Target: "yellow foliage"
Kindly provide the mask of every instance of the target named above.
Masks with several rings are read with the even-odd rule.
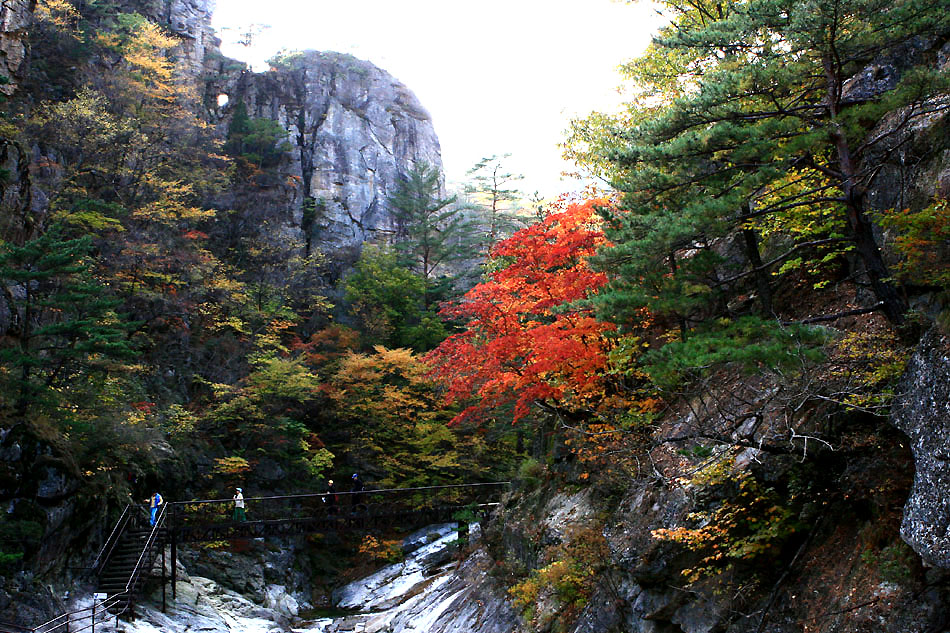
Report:
[[[893,332],[862,331],[848,333],[835,344],[831,356],[831,377],[845,386],[838,391],[846,393],[842,400],[844,405],[861,409],[870,409],[887,407],[892,399],[896,382],[904,372],[910,351]]]
[[[528,619],[534,616],[534,607],[542,597],[553,596],[567,616],[575,614],[586,605],[594,590],[597,577],[607,565],[609,554],[606,540],[598,526],[574,529],[562,543],[550,548],[545,552],[544,559],[549,562],[509,589],[509,593]]]
[[[78,24],[82,14],[67,0],[41,0],[37,3],[33,19],[50,24],[58,30],[60,34],[75,37],[79,35]]]
[[[366,535],[363,539],[359,547],[358,551],[361,556],[370,558],[375,562],[383,561],[392,563],[397,562],[403,558],[403,554],[398,540],[380,540],[370,535]]]
[[[218,474],[229,475],[241,474],[250,471],[250,464],[245,458],[237,456],[222,458],[215,458],[215,463],[214,472]]]
[[[711,510],[693,512],[686,516],[699,527],[681,527],[657,529],[652,532],[653,538],[679,543],[691,550],[703,553],[699,566],[683,570],[682,574],[690,583],[731,569],[737,561],[747,561],[776,554],[789,537],[801,528],[792,512],[773,489],[765,486],[746,471],[734,472],[732,460],[722,460],[701,471],[690,483],[697,485],[734,488],[735,492]]]

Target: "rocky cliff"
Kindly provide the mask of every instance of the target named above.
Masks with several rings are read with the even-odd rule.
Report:
[[[440,147],[430,116],[408,88],[375,65],[344,54],[309,51],[284,57],[267,73],[222,73],[222,79],[209,83],[209,101],[216,101],[218,95],[227,95],[227,105],[214,112],[224,136],[236,103],[245,103],[249,116],[273,119],[285,129],[292,147],[289,160],[279,167],[285,178],[273,185],[283,190],[275,202],[277,207],[283,206],[282,230],[300,236],[303,204],[310,198],[318,211],[313,231],[314,245],[329,252],[356,247],[366,241],[385,240],[396,228],[387,200],[399,179],[414,163],[423,162],[441,168]],[[221,61],[222,72],[228,61]]]
[[[892,422],[909,437],[916,464],[915,479],[911,494],[905,506],[901,532],[903,538],[931,565],[950,570],[950,473],[946,467],[950,457],[950,337],[935,328],[925,336],[909,364],[900,388],[900,397],[892,415]]]
[[[13,93],[21,77],[21,72],[28,53],[27,41],[27,35],[29,27],[36,4],[36,0],[13,0],[9,2],[3,2],[0,6],[0,76],[6,79],[7,83],[0,84],[0,93],[8,95]]]
[[[217,126],[219,137],[225,139],[236,105],[243,102],[250,117],[270,119],[279,123],[286,131],[291,150],[277,169],[279,177],[256,182],[254,187],[216,202],[244,213],[251,205],[257,222],[263,206],[274,239],[302,242],[311,237],[315,247],[329,253],[357,250],[364,241],[386,240],[396,228],[387,200],[399,179],[414,163],[423,162],[441,169],[440,145],[429,114],[408,87],[377,66],[346,54],[312,51],[280,56],[269,71],[258,73],[247,70],[240,62],[222,56],[210,23],[215,4],[213,0],[163,0],[159,2],[131,2],[130,9],[136,9],[180,37],[182,42],[172,53],[178,61],[180,71],[194,81],[203,99],[204,114]],[[311,199],[318,212],[313,227],[303,227],[302,208]]]
[[[120,11],[140,13],[178,37],[181,43],[169,52],[182,76],[193,83],[203,101],[192,105],[216,126],[220,138],[225,139],[237,103],[244,103],[250,116],[277,121],[285,130],[292,149],[277,170],[277,177],[256,182],[255,186],[214,201],[219,208],[235,208],[240,214],[254,207],[254,223],[267,216],[274,239],[303,242],[302,208],[309,199],[319,210],[310,237],[316,247],[326,251],[357,250],[364,241],[385,240],[396,228],[387,200],[399,179],[414,163],[422,162],[441,168],[440,146],[429,114],[408,87],[380,68],[345,54],[311,51],[283,56],[268,72],[249,72],[241,62],[222,56],[211,23],[215,0],[123,0]],[[36,5],[35,0],[15,0],[0,7],[0,74],[11,82],[0,86],[0,91],[12,95],[29,60],[28,35]],[[227,97],[226,103],[218,103],[222,95]]]

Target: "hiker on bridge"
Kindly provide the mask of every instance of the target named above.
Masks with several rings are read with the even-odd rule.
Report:
[[[337,503],[338,498],[337,493],[334,482],[331,478],[328,482],[327,494],[323,497],[323,501],[327,504],[331,512],[333,512]]]
[[[236,522],[242,522],[246,521],[245,505],[242,488],[238,487],[236,489],[236,493],[233,497],[234,503],[233,520]]]
[[[352,504],[355,508],[359,503],[361,495],[360,493],[364,490],[364,484],[358,473],[354,473],[351,478],[352,482],[352,487],[351,491],[356,494],[352,494]]]
[[[157,514],[160,506],[165,502],[159,492],[156,491],[148,501],[150,504],[150,526],[154,526],[157,519]]]

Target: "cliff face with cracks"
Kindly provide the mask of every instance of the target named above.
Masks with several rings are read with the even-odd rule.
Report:
[[[0,77],[6,78],[6,83],[0,84],[0,93],[9,95],[14,92],[21,77],[23,66],[28,54],[28,49],[26,40],[29,27],[36,5],[36,0],[11,0],[0,4]]]
[[[901,384],[899,400],[892,415],[892,423],[909,437],[916,464],[914,484],[905,508],[901,530],[902,537],[931,565],[950,570],[950,472],[947,465],[950,460],[950,337],[935,328],[926,335],[911,360]]]
[[[223,136],[236,104],[243,101],[250,117],[274,119],[285,129],[292,148],[286,161],[278,168],[285,178],[265,184],[262,194],[282,199],[284,211],[278,219],[281,233],[302,236],[302,206],[311,198],[318,214],[311,229],[314,246],[330,254],[342,250],[357,249],[364,241],[385,240],[397,229],[388,201],[399,180],[415,163],[426,163],[441,169],[440,147],[430,116],[408,88],[371,63],[342,54],[310,51],[283,58],[272,71],[261,73],[222,73],[222,78],[208,85],[209,102],[221,94],[228,96],[227,105],[215,112]]]

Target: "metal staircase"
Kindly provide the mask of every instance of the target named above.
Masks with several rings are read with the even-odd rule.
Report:
[[[121,515],[108,539],[98,554],[91,570],[98,578],[97,595],[105,594],[105,598],[94,600],[93,606],[68,612],[38,626],[31,628],[0,622],[0,633],[95,633],[97,627],[100,631],[113,630],[107,624],[109,618],[122,616],[130,619],[134,614],[135,600],[139,595],[156,559],[157,552],[162,552],[164,569],[163,527],[166,514],[164,505],[159,513],[155,526],[143,528],[139,517],[134,516],[135,507],[129,504]]]
[[[132,608],[134,598],[139,594],[155,559],[156,551],[162,540],[160,527],[152,539],[153,529],[135,529],[130,526],[122,535],[111,555],[106,561],[98,575],[97,591],[108,595],[107,602],[111,602],[110,613],[121,614]]]

